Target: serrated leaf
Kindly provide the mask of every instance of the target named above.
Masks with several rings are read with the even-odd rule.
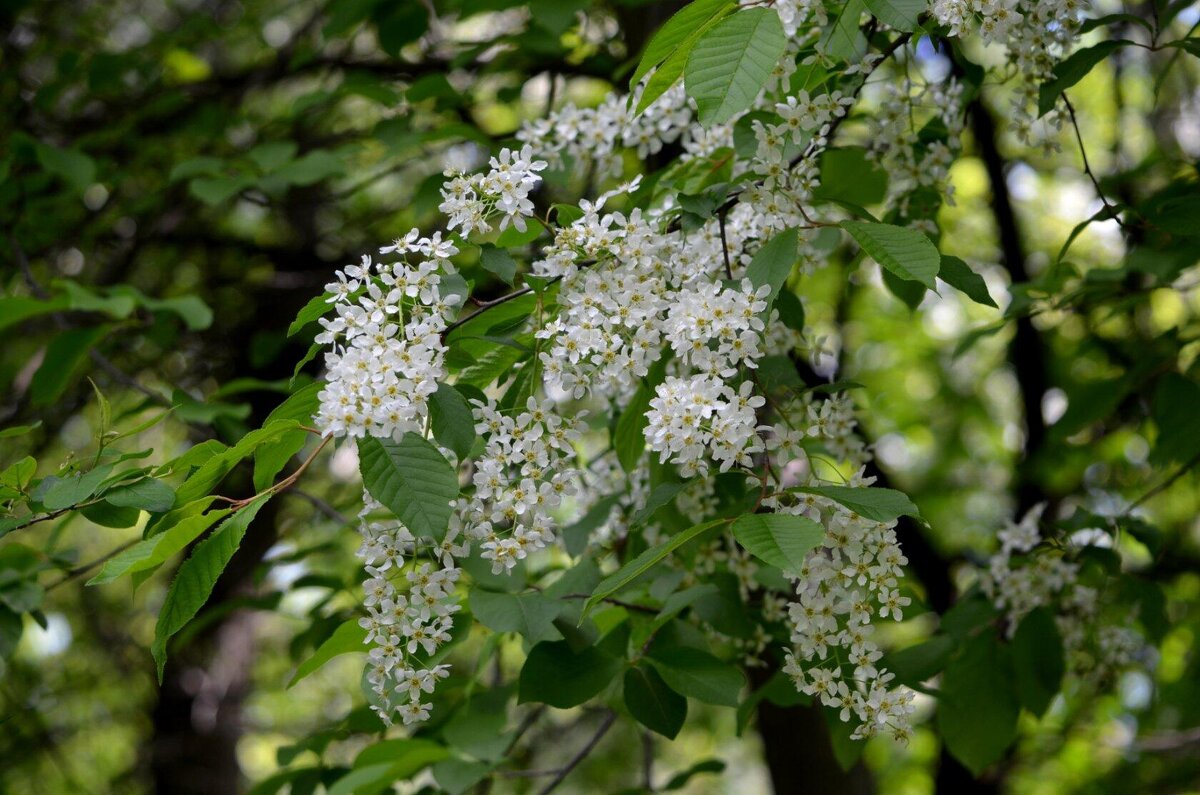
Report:
[[[942,255],[938,277],[951,286],[962,292],[975,302],[987,306],[999,308],[988,292],[986,283],[983,278],[973,271],[964,261],[957,257],[946,255]]]
[[[758,558],[787,572],[798,572],[801,568],[807,553],[818,546],[824,538],[824,528],[812,520],[802,516],[783,514],[747,514],[738,518],[733,524],[731,529],[738,542]]]
[[[592,646],[586,647],[576,653],[566,641],[538,643],[530,652],[522,668],[519,679],[519,699],[521,703],[538,702],[562,709],[578,706],[604,690],[616,677],[623,665],[621,660]]]
[[[919,518],[920,514],[917,508],[905,494],[893,489],[870,487],[861,488],[838,486],[824,486],[820,487],[795,487],[795,491],[814,494],[826,497],[839,503],[863,517],[878,522],[889,522],[903,515]]]
[[[517,594],[493,592],[474,587],[468,597],[472,615],[484,625],[495,632],[516,632],[534,643],[546,640],[558,640],[562,635],[552,626],[560,611],[560,606],[540,593],[534,592]]]
[[[724,6],[715,14],[691,29],[686,37],[662,62],[646,82],[635,109],[635,114],[640,114],[667,91],[672,88],[683,75],[688,60],[695,45],[706,32],[736,9],[731,3]]]
[[[738,668],[700,649],[681,646],[672,646],[661,650],[652,649],[650,660],[671,689],[683,695],[695,698],[706,703],[722,706],[737,707],[745,679]]]
[[[360,439],[358,445],[363,484],[372,496],[395,514],[414,535],[441,540],[447,529],[452,512],[450,502],[458,497],[459,491],[457,475],[437,449],[422,437],[410,431],[399,442],[371,437]]]
[[[672,690],[654,668],[644,665],[639,665],[626,671],[624,678],[624,701],[632,716],[645,727],[670,739],[675,739],[687,716],[687,699]]]
[[[175,502],[175,490],[162,481],[154,478],[144,478],[132,483],[115,488],[107,492],[104,497],[106,502],[119,507],[131,507],[153,513],[160,513],[171,509]]]
[[[693,33],[717,16],[727,14],[735,8],[736,4],[730,0],[694,0],[672,15],[655,33],[646,45],[637,68],[628,80],[631,91],[650,70],[661,64],[680,48]]]
[[[176,491],[176,505],[183,505],[207,495],[228,473],[239,462],[252,454],[259,446],[273,441],[285,434],[296,429],[299,424],[294,420],[283,419],[271,421],[263,427],[247,434],[233,446],[219,451],[203,460],[203,462]]]
[[[918,282],[930,289],[936,289],[935,278],[938,274],[941,263],[940,254],[928,237],[919,231],[887,224],[847,220],[840,225],[853,237],[863,250],[883,267],[901,279]]]
[[[328,300],[328,294],[320,294],[309,300],[289,326],[287,335],[292,336],[309,324],[315,321],[332,310],[333,306]]]
[[[993,762],[999,759],[1015,738],[1020,707],[1012,685],[1013,675],[1008,650],[998,644],[990,632],[984,632],[966,641],[965,648],[945,669],[939,694],[937,722],[943,741],[950,753],[976,775]]]
[[[182,550],[215,523],[230,513],[230,509],[222,509],[186,517],[167,530],[143,540],[106,562],[101,570],[87,582],[88,586],[107,584],[126,574],[154,569]],[[202,501],[206,505],[212,500]]]
[[[196,614],[207,601],[217,580],[239,547],[249,524],[268,499],[270,495],[259,498],[240,510],[211,536],[200,544],[180,568],[169,589],[158,618],[152,650],[160,684],[167,656],[167,644],[170,638],[182,629]]]
[[[909,32],[916,30],[919,16],[927,10],[928,4],[923,0],[866,0],[866,5],[869,11],[881,21],[893,28],[900,31]]]
[[[698,40],[691,52],[684,70],[685,87],[688,95],[697,102],[699,122],[705,126],[723,123],[751,106],[785,52],[787,41],[778,13],[771,8],[748,8],[717,23]]]
[[[659,563],[675,550],[709,530],[725,523],[726,519],[718,519],[696,525],[673,536],[666,541],[643,552],[618,570],[601,581],[585,604],[582,615],[585,616],[598,603],[625,587]]]
[[[686,484],[680,483],[664,483],[656,486],[647,497],[644,506],[633,517],[630,521],[630,526],[635,528],[642,525],[651,518],[661,508],[673,502],[678,495],[684,488]]]
[[[1153,416],[1158,433],[1150,458],[1151,463],[1161,466],[1173,461],[1183,463],[1200,454],[1200,411],[1196,411],[1200,403],[1200,384],[1176,373],[1168,373],[1160,379],[1154,393]]]
[[[255,450],[254,459],[253,485],[260,491],[270,486],[276,476],[293,456],[300,452],[311,433],[298,427],[281,435],[277,439],[264,443]],[[270,412],[264,423],[264,427],[278,420],[291,420],[301,425],[309,425],[319,408],[319,393],[326,385],[318,381],[304,386],[292,393],[278,406]]]
[[[664,381],[668,356],[664,355],[650,367],[646,378],[642,380],[634,394],[619,416],[613,435],[613,443],[619,463],[626,472],[631,472],[637,464],[645,447],[644,431],[647,424],[646,412],[658,386]]]
[[[1106,40],[1089,47],[1079,49],[1067,58],[1054,66],[1053,77],[1039,87],[1038,110],[1039,118],[1053,109],[1058,97],[1081,80],[1101,61],[1116,50],[1134,43],[1126,40]]]
[[[356,617],[344,622],[315,650],[313,654],[301,663],[286,687],[290,688],[323,666],[335,657],[346,654],[358,652],[367,653],[370,647],[366,643],[367,631],[359,625]]]
[[[112,470],[112,465],[101,465],[85,473],[74,473],[53,481],[41,497],[42,504],[48,510],[58,510],[72,507],[89,499],[99,491],[102,484]]]
[[[463,394],[452,386],[438,382],[437,390],[429,399],[431,427],[435,439],[444,447],[451,450],[462,460],[468,455],[475,441],[475,422],[470,406]]]
[[[1017,694],[1023,706],[1039,717],[1044,713],[1059,690],[1065,671],[1063,642],[1052,613],[1045,607],[1038,607],[1022,619],[1012,640],[1011,647]]]
[[[826,55],[835,59],[850,62],[858,60],[866,51],[867,42],[859,26],[859,21],[867,6],[863,0],[847,0],[820,41],[819,48]]]
[[[506,250],[486,244],[482,246],[480,257],[480,263],[483,268],[501,278],[505,283],[512,285],[516,276],[517,263]]]
[[[41,364],[35,372],[29,387],[31,402],[34,407],[43,407],[54,403],[64,393],[82,362],[111,329],[107,325],[73,329],[58,333],[47,347]]]
[[[746,270],[746,276],[756,288],[768,284],[771,290],[767,300],[769,311],[781,289],[786,282],[799,258],[797,250],[799,230],[794,228],[789,228],[775,235],[756,252]]]
[[[881,665],[894,675],[896,683],[911,686],[920,684],[941,672],[945,667],[955,649],[954,639],[950,635],[939,634],[926,641],[904,649],[886,654]]]

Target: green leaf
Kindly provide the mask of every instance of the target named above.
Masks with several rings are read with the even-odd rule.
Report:
[[[935,280],[941,264],[940,254],[928,237],[919,231],[887,224],[847,220],[840,225],[855,239],[863,250],[884,268],[900,279],[919,282],[930,289],[936,289]]]
[[[662,483],[655,487],[647,497],[643,508],[636,513],[630,521],[630,527],[638,527],[642,525],[655,515],[659,509],[673,502],[678,495],[684,488],[686,484],[678,483]]]
[[[171,509],[175,502],[175,490],[162,481],[154,478],[144,478],[132,483],[115,488],[105,494],[105,500],[112,505],[120,507],[131,507],[153,513],[160,513]]]
[[[716,24],[701,37],[692,50],[685,68],[684,77],[687,94],[697,102],[699,122],[705,126],[724,123],[752,105],[786,50],[787,40],[777,12],[769,8],[748,8]]]
[[[601,581],[585,604],[583,613],[584,617],[594,606],[628,585],[666,558],[670,553],[709,530],[726,523],[726,519],[718,519],[696,525],[673,536],[665,542],[646,550],[618,570]]]
[[[533,218],[525,218],[526,229],[523,233],[516,226],[511,225],[499,234],[495,245],[502,248],[512,248],[527,245],[536,239],[546,230],[541,222]]]
[[[69,508],[92,498],[100,489],[101,485],[111,472],[112,465],[101,465],[85,473],[73,473],[53,482],[40,500],[47,510],[59,510]]]
[[[219,451],[203,460],[203,462],[176,491],[176,505],[183,505],[207,495],[228,473],[234,466],[257,450],[259,446],[273,441],[285,434],[296,429],[298,425],[295,420],[284,419],[271,421],[263,427],[247,434],[233,446]]]
[[[684,39],[661,63],[647,81],[638,101],[635,111],[638,115],[677,83],[683,75],[688,60],[697,42],[714,26],[736,10],[737,6],[731,3],[720,5],[715,13],[690,29]]]
[[[1160,379],[1155,392],[1153,404],[1153,415],[1158,434],[1150,457],[1151,463],[1161,466],[1170,462],[1186,463],[1200,453],[1200,413],[1197,409],[1200,404],[1200,385],[1184,376],[1174,373],[1169,373]]]
[[[559,605],[537,592],[515,594],[493,592],[474,587],[470,593],[469,602],[472,615],[488,628],[496,632],[516,632],[534,643],[546,640],[561,640],[561,635],[552,625],[560,610]]]
[[[983,278],[974,272],[964,261],[957,257],[942,254],[940,269],[937,276],[948,284],[962,292],[975,302],[987,306],[999,308],[988,292],[986,283]]]
[[[584,648],[576,654],[567,641],[539,642],[530,652],[522,668],[519,679],[519,699],[521,703],[538,702],[562,709],[570,708],[586,702],[606,688],[616,677],[623,665],[621,660],[592,646]]]
[[[1044,713],[1059,690],[1065,671],[1064,646],[1052,612],[1047,607],[1039,607],[1030,612],[1019,624],[1011,643],[1011,649],[1017,694],[1023,706],[1039,717]]]
[[[837,486],[823,486],[821,487],[794,487],[795,491],[814,494],[834,500],[850,510],[869,520],[887,523],[904,514],[919,518],[920,514],[917,508],[905,494],[896,490],[883,488],[861,488]]]
[[[21,297],[0,297],[0,332],[29,318],[36,317],[68,308],[69,303],[66,296],[57,296],[49,300],[43,300]]]
[[[395,782],[411,778],[426,767],[450,756],[450,750],[439,744],[425,738],[398,738],[378,742],[361,751],[355,759],[352,771],[335,781],[327,790],[328,795],[345,795],[375,793],[387,789]]]
[[[761,560],[786,572],[798,572],[801,568],[807,553],[818,546],[824,538],[824,527],[806,517],[783,514],[747,514],[738,518],[732,525],[733,534],[740,544]]]
[[[997,643],[991,632],[984,632],[967,641],[962,653],[947,666],[942,678],[937,719],[942,739],[950,753],[977,776],[990,764],[1000,758],[1016,736],[1020,708],[1013,686],[1013,671],[1007,648]]]
[[[919,16],[926,11],[928,6],[925,0],[866,0],[866,5],[869,11],[881,21],[899,31],[910,32],[916,30]]]
[[[220,174],[224,166],[224,161],[214,157],[203,156],[182,161],[174,165],[168,175],[168,182],[174,182],[198,176],[215,176]]]
[[[320,294],[309,300],[304,307],[300,310],[288,329],[288,337],[292,336],[309,324],[315,321],[332,310],[333,305],[328,300],[328,294]]]
[[[299,452],[312,434],[298,427],[282,434],[276,439],[265,442],[255,450],[253,481],[255,489],[260,491],[266,489],[291,458]],[[301,425],[309,425],[319,408],[319,393],[324,387],[324,382],[314,382],[297,389],[268,415],[264,423],[264,427],[278,420],[289,420]]]
[[[152,650],[160,684],[167,656],[167,644],[170,638],[185,626],[207,601],[217,580],[240,545],[248,526],[269,497],[265,495],[240,510],[211,536],[196,547],[193,553],[180,568],[169,589],[158,618]]]
[[[682,789],[695,776],[706,773],[719,774],[726,769],[725,763],[719,759],[711,758],[699,762],[676,774],[663,786],[663,791],[672,791]]]
[[[650,660],[671,689],[686,696],[695,698],[706,703],[722,706],[737,707],[745,681],[740,669],[700,649],[683,646],[672,646],[660,650],[652,648]]]
[[[620,495],[609,495],[598,500],[578,521],[564,529],[561,534],[568,554],[575,557],[582,553],[586,547],[590,535],[608,519],[614,506],[618,504],[620,499]]]
[[[474,419],[471,408],[464,395],[452,386],[442,383],[437,383],[437,390],[429,399],[431,426],[434,438],[444,447],[453,451],[460,460],[465,459],[470,452],[476,439]]]
[[[1052,78],[1039,87],[1038,112],[1039,118],[1053,109],[1059,95],[1079,82],[1101,61],[1115,50],[1134,43],[1126,40],[1106,40],[1089,47],[1079,49],[1066,59],[1055,65]]]
[[[485,243],[481,248],[480,263],[484,269],[496,275],[506,283],[513,285],[517,269],[517,263],[505,250]]]
[[[360,439],[358,445],[363,484],[373,497],[394,513],[411,532],[418,536],[439,539],[446,533],[452,511],[450,503],[459,496],[458,476],[437,449],[422,437],[410,431],[399,442],[371,437]]]
[[[768,312],[799,258],[797,251],[799,229],[791,228],[775,235],[755,253],[746,271],[746,276],[756,288],[768,284],[771,289],[768,299]]]
[[[106,326],[65,330],[56,335],[47,347],[41,365],[33,376],[30,386],[30,395],[33,406],[44,407],[58,400],[66,389],[76,371],[94,347],[111,330]]]
[[[311,151],[276,170],[272,176],[287,183],[303,186],[312,185],[345,173],[345,166],[340,159],[330,151],[318,149]]]
[[[897,683],[912,686],[917,685],[935,676],[944,669],[955,649],[954,639],[950,635],[939,634],[922,643],[897,651],[886,654],[881,665],[893,674]]]
[[[286,687],[290,688],[322,667],[336,656],[357,652],[366,653],[369,649],[365,642],[367,631],[359,625],[356,617],[344,622],[315,650],[313,654],[301,663]]]
[[[655,33],[646,45],[637,68],[631,76],[628,87],[632,90],[650,70],[663,63],[685,43],[697,29],[712,21],[733,11],[737,5],[731,0],[695,0],[676,12]]]
[[[647,377],[641,381],[635,393],[620,415],[613,433],[613,444],[620,464],[626,472],[633,472],[645,448],[644,432],[647,422],[646,412],[658,386],[664,381],[668,356],[664,355],[648,369]]]
[[[197,515],[188,516],[164,532],[154,535],[139,542],[106,562],[101,570],[87,582],[88,586],[107,584],[126,574],[154,569],[182,550],[212,525],[230,513],[230,509],[222,509]],[[201,500],[205,506],[212,500]]]
[[[297,151],[297,144],[293,141],[270,141],[256,145],[246,155],[264,172],[274,171],[293,159]]]
[[[37,161],[48,172],[62,179],[76,192],[81,193],[96,181],[96,166],[92,158],[77,149],[61,149],[39,143],[36,148]]]
[[[687,716],[687,700],[669,687],[658,672],[650,666],[639,665],[626,671],[624,678],[624,701],[632,716],[640,723],[649,729],[670,739],[675,739]]]
[[[252,185],[252,181],[245,177],[218,176],[216,177],[198,177],[191,179],[188,186],[190,194],[209,206],[215,206],[226,201]]]
[[[848,0],[820,41],[819,48],[825,55],[838,60],[850,62],[858,60],[865,54],[867,42],[859,26],[859,21],[866,8],[865,0]]]
[[[889,175],[878,164],[868,159],[867,150],[862,147],[849,146],[826,149],[819,157],[820,184],[813,193],[816,198],[826,201],[842,202],[864,207],[882,202],[886,196]]]

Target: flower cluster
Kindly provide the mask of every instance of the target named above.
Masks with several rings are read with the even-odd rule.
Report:
[[[400,437],[407,431],[422,432],[427,414],[427,399],[436,389],[436,380],[444,375],[443,358],[446,350],[440,337],[462,296],[441,293],[442,273],[454,271],[449,258],[459,252],[455,246],[439,237],[423,238],[414,230],[404,238],[381,250],[381,254],[398,254],[401,258],[392,264],[373,263],[369,256],[337,273],[338,280],[326,286],[336,316],[319,320],[324,329],[315,340],[332,348],[325,354],[326,384],[319,394],[320,408],[314,421],[324,433],[336,436]]]
[[[889,174],[888,191],[903,216],[909,216],[911,194],[922,188],[931,189],[953,206],[953,187],[949,181],[949,169],[960,151],[965,114],[962,99],[963,85],[952,78],[943,83],[929,83],[918,86],[909,80],[887,85],[885,97],[869,120],[868,155]]]
[[[365,642],[371,645],[367,678],[376,699],[370,706],[387,726],[397,712],[405,725],[428,719],[431,703],[422,701],[449,672],[447,665],[428,665],[429,658],[450,638],[454,613],[461,609],[454,589],[460,573],[453,560],[469,553],[466,544],[456,544],[453,532],[442,544],[428,550],[429,542],[416,539],[400,522],[375,520],[370,517],[384,508],[364,490],[364,507],[359,515],[362,544],[356,553],[369,577],[363,582],[365,615],[358,623],[367,631]],[[412,561],[418,551],[424,553],[425,562]]]
[[[997,534],[1002,546],[991,556],[981,581],[983,591],[1004,616],[1009,638],[1016,632],[1022,620],[1037,607],[1054,607],[1056,625],[1062,638],[1072,672],[1082,678],[1092,681],[1106,680],[1111,674],[1139,662],[1151,662],[1151,650],[1141,635],[1131,627],[1131,616],[1119,616],[1120,623],[1101,620],[1103,605],[1099,590],[1079,582],[1080,565],[1069,557],[1086,546],[1111,547],[1112,537],[1100,530],[1077,531],[1068,538],[1065,549],[1045,545],[1039,527],[1045,506],[1040,503],[1024,515],[1019,522],[1010,522]]]
[[[736,374],[739,365],[755,368],[755,360],[762,356],[761,339],[764,324],[760,316],[767,307],[765,299],[770,292],[768,284],[755,289],[749,280],[742,280],[741,289],[724,288],[717,282],[698,283],[676,294],[676,299],[668,311],[664,326],[666,338],[679,360],[701,372],[728,379]]]
[[[878,664],[883,652],[874,638],[874,617],[899,621],[911,599],[900,594],[899,583],[907,560],[898,545],[893,522],[882,523],[866,519],[830,500],[807,493],[806,499],[787,504],[781,499],[774,500],[777,512],[803,514],[819,520],[825,528],[824,543],[808,555],[799,572],[785,572],[795,583],[796,598],[786,607],[793,645],[784,668],[803,692],[818,697],[824,705],[839,709],[843,722],[856,715],[859,723],[852,736],[869,737],[884,730],[903,740],[909,735],[913,693],[906,688],[891,686],[892,674]],[[858,474],[850,485],[867,486],[874,480]]]
[[[448,181],[441,189],[443,200],[438,209],[449,217],[447,227],[452,230],[460,227],[463,235],[469,235],[473,232],[487,232],[493,229],[488,219],[495,214],[500,214],[499,228],[503,230],[510,225],[523,232],[527,228],[525,218],[533,214],[534,206],[528,195],[542,181],[538,173],[549,165],[544,161],[535,159],[531,147],[527,145],[518,152],[505,148],[488,162],[490,169],[487,173],[463,174],[447,172]]]
[[[709,375],[695,375],[690,378],[668,377],[656,390],[656,395],[651,401],[644,432],[649,450],[660,453],[660,460],[678,464],[683,475],[708,474],[708,457],[719,463],[722,473],[736,464],[746,467],[753,466],[752,455],[765,448],[757,432],[756,409],[765,404],[763,397],[752,395],[753,384],[748,381],[741,384],[737,392],[716,377]]]
[[[461,526],[467,538],[480,541],[482,559],[491,560],[494,573],[506,572],[532,552],[543,548],[554,541],[557,527],[550,512],[561,504],[563,497],[574,493],[578,474],[568,463],[575,455],[574,443],[579,437],[582,414],[569,420],[558,415],[553,403],[530,398],[515,417],[503,414],[494,402],[477,402],[474,411],[477,433],[486,440],[484,453],[474,462],[473,482],[476,489],[471,498],[458,508],[454,527]]]
[[[1010,123],[1019,137],[1027,143],[1035,143],[1039,86],[1051,78],[1054,65],[1069,52],[1079,34],[1083,15],[1089,5],[1085,0],[932,0],[931,10],[938,22],[950,28],[952,35],[961,36],[976,28],[983,42],[1003,44],[1021,79],[1016,91]],[[1046,119],[1053,129],[1061,125],[1061,113],[1055,109]]]
[[[667,144],[696,132],[692,125],[692,115],[682,84],[677,84],[659,97],[640,113],[633,113],[641,97],[641,87],[631,96],[612,94],[596,108],[583,108],[570,104],[555,110],[546,118],[525,123],[516,135],[517,139],[557,166],[564,164],[564,156],[578,163],[594,163],[602,173],[617,173],[620,169],[620,148],[636,148],[639,157],[657,153]]]

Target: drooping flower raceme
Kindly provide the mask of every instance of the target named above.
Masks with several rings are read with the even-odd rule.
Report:
[[[580,413],[567,417],[555,399],[587,399],[623,414],[646,379],[656,378],[645,415],[643,463],[653,455],[685,477],[676,505],[683,515],[703,522],[717,511],[716,473],[740,472],[759,493],[758,508],[806,516],[824,527],[824,539],[798,569],[766,585],[756,579],[761,565],[727,533],[707,544],[680,582],[706,571],[731,571],[744,598],[759,597],[764,619],[788,626],[787,670],[800,688],[856,723],[855,736],[908,735],[913,693],[894,684],[872,629],[878,620],[900,621],[909,599],[900,592],[904,560],[893,523],[870,521],[832,500],[794,487],[870,486],[862,468],[871,454],[857,433],[852,402],[845,396],[775,398],[767,405],[765,356],[780,362],[821,351],[824,343],[780,322],[780,305],[768,311],[772,287],[750,281],[755,253],[782,230],[795,230],[797,274],[823,267],[841,209],[816,200],[829,144],[883,56],[871,56],[822,78],[829,60],[811,51],[828,19],[824,3],[784,0],[774,6],[789,37],[785,51],[746,113],[708,127],[699,124],[683,86],[676,84],[638,113],[645,80],[628,97],[613,93],[593,109],[566,103],[516,130],[521,149],[502,149],[477,173],[448,172],[440,205],[448,230],[466,239],[508,229],[527,230],[542,172],[552,165],[618,179],[634,161],[676,149],[665,183],[676,189],[639,185],[640,175],[567,213],[551,211],[550,238],[531,257],[530,272],[557,290],[527,321],[535,352],[515,369],[528,385],[502,397],[488,385],[471,410],[483,453],[458,463],[466,489],[455,505],[446,540],[419,539],[366,495],[360,530],[372,684],[381,716],[415,722],[428,717],[428,695],[447,668],[428,662],[449,637],[457,604],[458,561],[474,546],[497,574],[553,543],[565,510],[612,504],[590,542],[602,545],[623,537],[652,492],[646,466],[626,473],[611,450],[581,465],[576,448],[583,429]],[[454,375],[446,368],[444,334],[463,297],[448,283],[458,245],[414,232],[381,252],[400,261],[346,267],[329,287],[335,316],[322,322],[328,375],[317,420],[323,432],[349,437],[428,435],[428,397]],[[867,156],[892,174],[890,196],[907,224],[927,229],[934,216],[920,201],[952,199],[948,176],[963,128],[962,87],[953,80],[913,83],[883,91],[882,108],[867,125]],[[985,41],[1003,41],[1023,71],[1042,80],[1077,31],[1075,0],[1030,0],[980,4],[974,0],[934,0],[934,15],[961,31],[978,28]],[[754,665],[775,640],[761,628],[735,640],[706,625]],[[1009,594],[997,576],[996,596],[1018,611],[1026,594]],[[814,461],[831,459],[853,477],[819,471]],[[633,208],[606,211],[606,203],[636,194]],[[662,529],[652,520],[640,530],[653,543]],[[1072,599],[1086,603],[1086,590],[1074,589]]]

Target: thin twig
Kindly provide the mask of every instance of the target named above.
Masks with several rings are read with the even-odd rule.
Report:
[[[729,249],[726,234],[726,221],[727,211],[725,212],[718,212],[719,228],[726,275],[731,282],[734,278],[732,272],[730,260]]]
[[[627,602],[610,597],[606,597],[601,601],[633,611],[650,613],[658,615],[659,610],[656,608]],[[574,593],[564,595],[559,598],[566,599],[590,599],[592,595],[584,593]]]
[[[1195,466],[1200,462],[1200,454],[1198,454],[1185,463],[1174,473],[1164,481],[1146,492],[1126,509],[1125,514],[1128,514],[1151,498],[1164,491],[1176,482]]]
[[[539,793],[539,795],[546,795],[556,789],[569,774],[587,757],[613,725],[617,716],[611,709],[607,711],[606,717],[590,740],[577,752],[565,766],[558,771],[554,779],[547,784]]]
[[[352,520],[333,506],[328,502],[299,488],[292,488],[289,493],[292,495],[303,499],[310,503],[319,512],[328,518],[342,525],[347,525],[352,524]]]
[[[1062,95],[1079,147],[1083,163],[1084,172],[1088,176],[1105,208],[1109,210],[1112,218],[1124,228],[1125,224],[1119,216],[1118,208],[1109,201],[1089,163],[1084,142],[1073,105],[1064,90]]]
[[[45,590],[50,591],[70,581],[107,562],[139,542],[141,538],[134,538],[96,559],[70,570],[60,579],[48,585]]]

